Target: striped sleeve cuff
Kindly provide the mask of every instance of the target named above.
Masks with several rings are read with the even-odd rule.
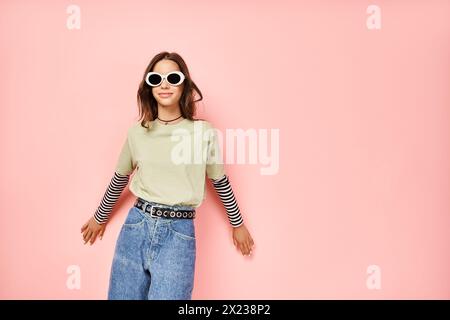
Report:
[[[125,188],[129,180],[130,174],[126,175],[118,174],[120,173],[115,172],[105,193],[101,202],[94,215],[95,220],[98,224],[102,224],[106,223],[112,210],[124,188]]]
[[[228,218],[233,228],[234,227],[238,227],[244,223],[242,216],[241,216],[239,208],[233,193],[229,179],[227,175],[224,175],[223,177],[216,179],[212,179],[212,183],[222,202],[227,212]]]

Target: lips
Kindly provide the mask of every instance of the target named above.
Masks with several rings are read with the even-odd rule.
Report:
[[[171,93],[160,93],[159,96],[163,98],[166,98],[171,96],[173,94]]]

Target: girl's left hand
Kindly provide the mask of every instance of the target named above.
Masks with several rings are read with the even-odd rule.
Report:
[[[250,255],[254,245],[254,242],[250,234],[244,224],[240,225],[242,226],[237,227],[233,227],[233,242],[236,247],[241,250],[242,254],[245,255]]]

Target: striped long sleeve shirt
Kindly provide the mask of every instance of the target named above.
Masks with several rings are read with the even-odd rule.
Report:
[[[94,215],[95,221],[99,224],[103,224],[107,222],[112,211],[122,192],[128,183],[129,182],[130,174],[124,175],[115,172],[101,201],[101,202]],[[229,221],[232,227],[239,227],[244,223],[236,200],[234,196],[228,176],[225,175],[218,179],[211,179],[214,187],[226,210]]]
[[[229,221],[233,227],[240,227],[243,223],[243,219],[240,212],[238,205],[231,187],[231,184],[227,175],[224,175],[223,177],[212,181],[213,185],[221,200],[227,212],[228,217]]]
[[[102,224],[106,223],[112,210],[121,194],[128,182],[131,174],[125,175],[120,174],[115,172],[112,178],[102,199],[101,202],[94,215],[94,219],[98,224]]]

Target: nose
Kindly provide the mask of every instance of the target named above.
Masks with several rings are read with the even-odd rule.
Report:
[[[162,89],[163,88],[167,88],[169,85],[167,81],[167,79],[163,79],[162,83],[161,84]]]

